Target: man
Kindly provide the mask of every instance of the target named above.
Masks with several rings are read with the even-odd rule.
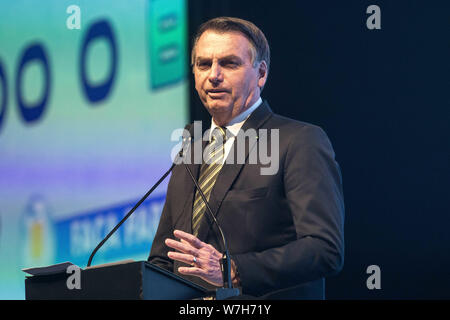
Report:
[[[269,46],[263,33],[251,22],[235,18],[222,17],[210,20],[200,27],[194,41],[192,59],[195,87],[202,102],[212,117],[209,145],[215,145],[221,135],[224,141],[219,150],[218,161],[205,161],[201,164],[189,164],[227,238],[232,262],[232,285],[241,287],[243,294],[270,299],[324,299],[324,278],[340,271],[343,265],[343,231],[344,209],[340,171],[331,145],[326,135],[319,127],[279,116],[272,112],[267,102],[262,102],[260,94],[267,80],[270,61]],[[205,211],[205,205],[183,165],[176,165],[168,186],[167,198],[149,258],[149,261],[210,289],[224,285],[219,263],[223,248],[218,232]],[[271,144],[277,142],[279,167],[271,174],[261,174],[262,163],[251,164],[247,155],[253,147],[250,142],[245,145],[245,163],[228,163],[229,157],[237,155],[239,137],[249,129],[279,133],[279,142],[271,140],[266,150],[271,150]],[[295,93],[285,93],[292,95],[293,105],[296,98]]]

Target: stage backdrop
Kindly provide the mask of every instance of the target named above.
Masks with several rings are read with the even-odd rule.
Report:
[[[178,143],[171,140],[172,129],[183,127],[188,120],[187,48],[186,11],[184,0],[122,1],[73,1],[47,0],[38,2],[30,1],[5,1],[0,4],[0,299],[24,299],[24,275],[20,268],[70,261],[84,268],[91,250],[171,165],[170,151]],[[92,263],[96,264],[129,258],[146,260],[160,216],[166,189],[167,181],[135,213],[98,253]]]

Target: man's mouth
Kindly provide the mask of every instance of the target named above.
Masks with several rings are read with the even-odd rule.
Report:
[[[229,92],[225,89],[207,89],[206,92],[209,93],[214,93]]]
[[[224,96],[224,95],[228,93],[228,91],[224,89],[208,89],[210,90],[206,90],[207,95],[211,98],[215,99],[216,98],[220,98]]]

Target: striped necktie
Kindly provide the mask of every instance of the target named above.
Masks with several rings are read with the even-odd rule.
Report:
[[[224,147],[226,136],[226,128],[221,127],[217,127],[213,130],[212,135],[211,142],[206,146],[205,151],[206,156],[200,170],[199,185],[207,200],[209,201],[210,195],[219,173],[223,165],[224,153]],[[200,223],[205,212],[206,205],[197,189],[193,206],[192,225],[193,234],[197,236],[198,234]]]

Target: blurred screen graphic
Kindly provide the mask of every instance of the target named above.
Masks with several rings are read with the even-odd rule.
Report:
[[[183,127],[188,120],[187,39],[186,0],[120,1],[71,1],[47,0],[38,2],[17,0],[0,2],[0,299],[24,299],[24,274],[22,268],[70,261],[84,268],[90,253],[97,244],[171,165],[170,153],[176,142],[171,141],[171,134],[174,129]],[[148,256],[165,199],[167,180],[155,192],[99,251],[92,263],[97,264],[130,258],[140,260]]]

